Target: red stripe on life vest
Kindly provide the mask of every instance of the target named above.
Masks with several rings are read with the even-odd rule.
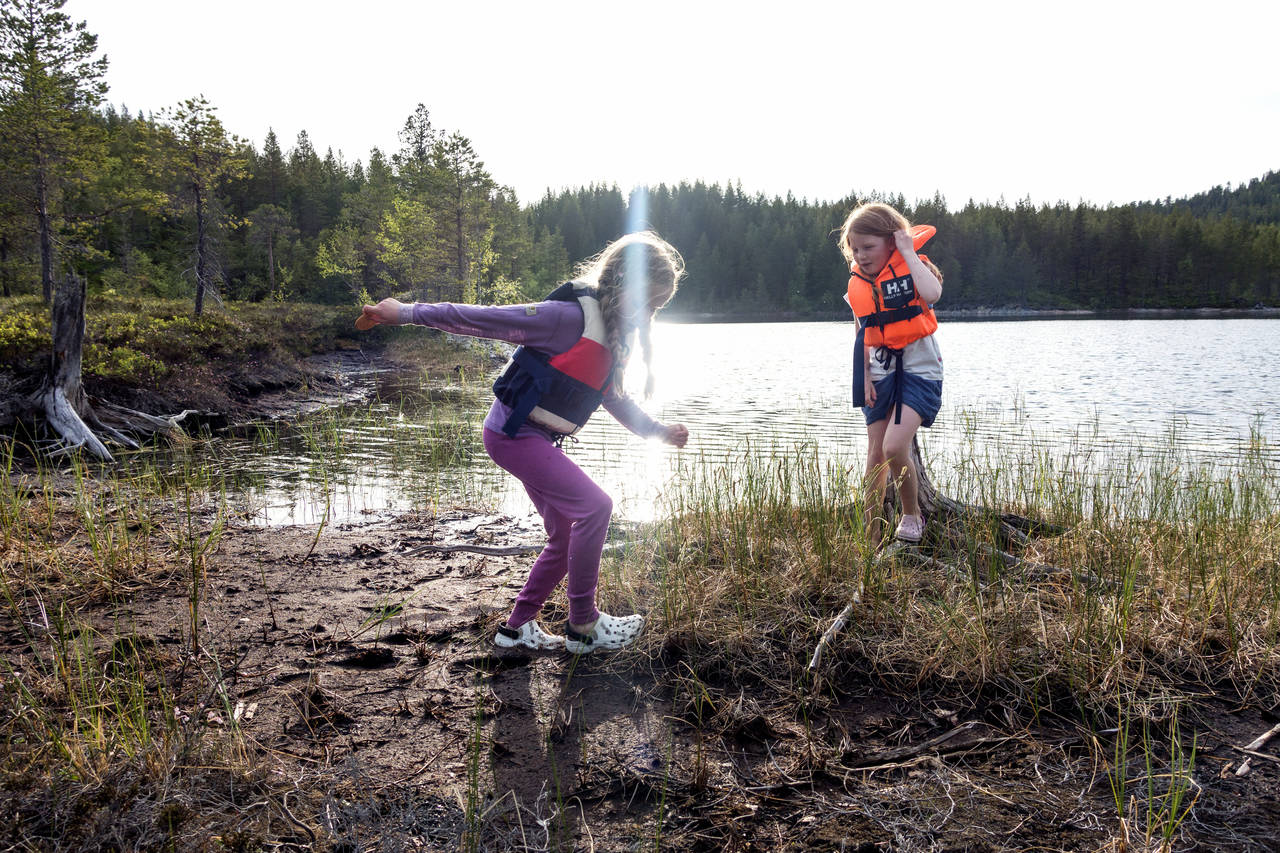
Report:
[[[565,374],[600,390],[608,378],[612,367],[612,356],[608,348],[597,342],[587,338],[581,338],[575,345],[565,352],[552,358],[548,364]]]

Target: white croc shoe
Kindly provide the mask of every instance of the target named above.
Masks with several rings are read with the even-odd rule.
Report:
[[[644,628],[644,617],[638,614],[622,617],[616,617],[600,611],[599,617],[589,633],[584,634],[578,632],[568,625],[566,630],[565,647],[568,652],[575,654],[583,654],[602,649],[608,650],[624,648],[634,643]]]
[[[895,539],[910,544],[919,544],[923,537],[924,529],[924,521],[922,515],[903,515],[896,530]]]
[[[518,647],[536,650],[553,650],[558,649],[566,643],[565,637],[548,633],[542,629],[536,620],[530,620],[516,629],[511,628],[503,624],[498,626],[494,641],[495,645],[504,648],[514,648]]]

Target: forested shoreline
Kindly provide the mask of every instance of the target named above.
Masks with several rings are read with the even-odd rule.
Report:
[[[104,102],[106,60],[98,57],[96,39],[61,14],[58,0],[6,3],[0,64],[0,295],[51,294],[59,277],[74,272],[86,279],[90,293],[193,299],[197,315],[208,299],[344,304],[391,295],[409,299],[496,302],[538,298],[569,274],[572,262],[586,258],[637,223],[657,230],[685,255],[689,272],[669,314],[816,317],[839,312],[846,271],[832,235],[850,208],[869,199],[888,200],[914,220],[939,227],[928,253],[946,275],[945,308],[1108,311],[1134,309],[1247,308],[1280,305],[1280,174],[1273,172],[1237,188],[1217,187],[1191,198],[1100,207],[1091,204],[967,203],[956,209],[941,194],[923,201],[859,190],[826,202],[746,193],[739,183],[692,182],[633,189],[597,185],[553,191],[526,203],[489,171],[469,138],[435,126],[421,103],[400,126],[400,149],[350,161],[301,133],[287,148],[269,128],[261,147],[228,133],[212,104],[198,96],[156,112],[136,113]]]

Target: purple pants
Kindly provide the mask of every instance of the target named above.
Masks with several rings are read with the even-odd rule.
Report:
[[[535,618],[560,581],[568,574],[567,591],[570,622],[587,625],[598,618],[595,600],[602,551],[612,510],[612,499],[550,440],[540,435],[523,434],[514,438],[486,428],[483,432],[484,447],[495,463],[519,479],[543,519],[548,541],[530,569],[529,576],[507,621],[508,626],[516,628]]]

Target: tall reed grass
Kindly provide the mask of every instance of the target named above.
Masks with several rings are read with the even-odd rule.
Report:
[[[950,521],[968,548],[934,556],[951,571],[900,560],[877,561],[860,528],[860,491],[847,463],[821,459],[812,444],[784,448],[744,446],[729,459],[700,458],[684,466],[668,499],[670,511],[616,571],[621,599],[650,603],[657,618],[645,641],[652,656],[683,659],[707,683],[767,683],[788,696],[812,687],[805,663],[832,616],[859,592],[862,598],[825,674],[828,687],[856,678],[910,688],[924,683],[1015,698],[1030,713],[1046,705],[1115,722],[1118,698],[1178,696],[1191,685],[1237,689],[1243,696],[1280,685],[1276,637],[1280,626],[1280,470],[1260,434],[1240,457],[1211,464],[1189,461],[1172,429],[1162,443],[1117,456],[1092,453],[1085,438],[1067,446],[961,448],[954,458],[935,460],[933,474],[941,492],[985,508],[987,513]],[[994,517],[1011,512],[1063,526],[1066,533],[1033,541],[1023,565],[1009,570],[992,556]],[[1157,704],[1156,716],[1170,716],[1173,701]]]
[[[147,845],[164,846],[175,821],[157,821],[182,766],[198,760],[232,761],[235,735],[224,728],[216,742],[203,739],[205,721],[195,705],[210,687],[172,677],[185,656],[198,654],[203,558],[219,526],[220,511],[204,511],[216,492],[198,470],[174,478],[146,465],[102,470],[72,455],[57,469],[44,462],[23,469],[16,462],[18,448],[10,442],[0,455],[0,616],[12,626],[0,678],[0,726],[7,746],[0,764],[6,791],[24,791],[29,814],[17,825],[32,850],[82,844],[100,830],[84,811],[105,790],[130,792],[111,802],[142,822],[134,826],[125,818],[117,831]],[[191,607],[188,639],[182,652],[166,649],[136,627],[125,602],[145,585],[178,583],[185,576]]]

